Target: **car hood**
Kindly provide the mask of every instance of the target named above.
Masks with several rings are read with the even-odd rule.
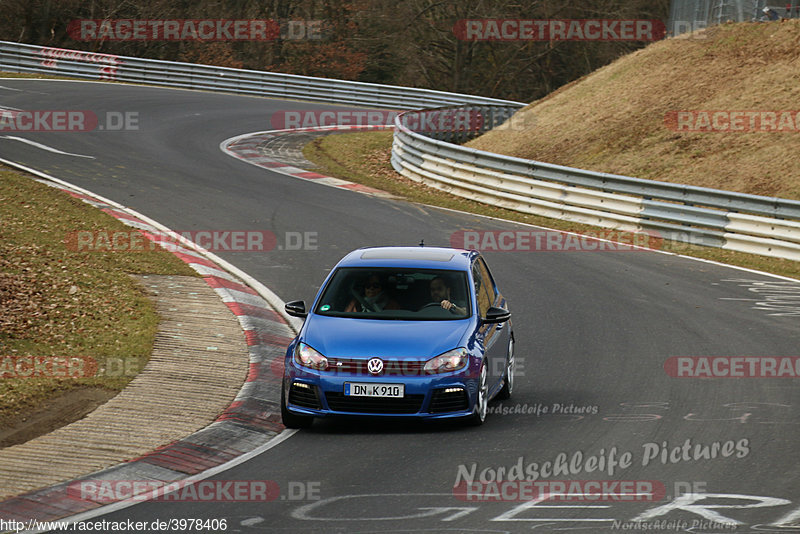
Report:
[[[446,321],[410,321],[359,319],[310,315],[307,320],[301,340],[311,346],[325,356],[339,358],[375,357],[425,359],[433,357],[459,346],[462,339],[470,327],[470,319]]]

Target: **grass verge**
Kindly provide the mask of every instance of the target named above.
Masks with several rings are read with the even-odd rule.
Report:
[[[305,157],[318,166],[315,171],[383,190],[408,200],[472,213],[572,232],[595,232],[599,229],[593,226],[526,214],[461,198],[407,179],[395,172],[391,166],[390,155],[393,132],[389,131],[342,133],[318,138],[305,146],[303,152]],[[800,279],[800,262],[764,256],[673,242],[664,242],[659,249],[663,250]]]
[[[800,199],[800,159],[797,155],[800,144],[797,104],[800,94],[797,73],[800,62],[800,19],[777,22],[723,24],[710,27],[691,38],[671,38],[657,41],[549,94],[515,114],[518,127],[492,130],[466,144],[471,148],[600,172],[789,199]]]
[[[55,79],[72,80],[76,80],[79,78],[74,78],[62,76],[57,76],[48,74],[30,73],[16,73],[12,72],[0,71],[0,78],[19,78],[42,79]]]
[[[144,252],[77,252],[67,247],[65,237],[76,231],[132,231],[129,227],[107,214],[54,188],[49,187],[13,170],[0,166],[0,428],[10,427],[50,399],[68,390],[94,388],[120,391],[146,363],[151,353],[159,319],[153,304],[130,274],[167,274],[196,276],[195,272],[170,253],[160,249]],[[53,375],[76,375],[78,367],[65,370],[64,364],[53,358],[81,358],[72,362],[84,366],[83,378],[59,378]]]

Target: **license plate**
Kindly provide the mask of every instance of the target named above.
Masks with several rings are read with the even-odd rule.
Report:
[[[364,383],[344,383],[344,396],[351,396],[372,397],[393,398],[402,398],[404,395],[404,384],[386,384]]]

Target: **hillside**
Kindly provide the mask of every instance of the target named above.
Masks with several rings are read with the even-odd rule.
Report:
[[[729,24],[708,29],[695,37],[663,40],[622,58],[524,108],[519,113],[533,115],[518,123],[534,126],[524,130],[493,130],[467,144],[474,148],[563,165],[658,180],[703,186],[755,194],[800,199],[800,19],[782,22]]]

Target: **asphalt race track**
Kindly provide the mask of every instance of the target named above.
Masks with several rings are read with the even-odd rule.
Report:
[[[665,254],[638,251],[486,252],[487,260],[509,302],[517,335],[518,373],[514,397],[493,409],[482,428],[387,422],[319,421],[265,453],[214,477],[218,480],[264,480],[277,482],[281,495],[271,502],[145,502],[95,519],[148,521],[187,518],[227,519],[227,532],[536,532],[621,530],[632,521],[673,521],[692,532],[800,532],[800,427],[798,379],[786,378],[702,379],[669,377],[663,368],[666,359],[676,356],[800,356],[800,285],[768,276]],[[215,252],[274,290],[283,300],[312,299],[329,268],[349,250],[367,245],[449,244],[452,233],[465,229],[531,231],[529,227],[331,188],[264,170],[227,156],[219,148],[220,141],[242,133],[270,130],[270,115],[281,110],[330,109],[325,105],[126,85],[7,79],[0,80],[0,107],[30,110],[92,110],[103,120],[107,112],[137,113],[138,131],[0,132],[0,157],[36,168],[128,206],[176,230],[271,230],[283,249],[266,252]],[[499,468],[553,462],[563,452],[569,460],[580,451],[574,472],[541,479],[651,481],[667,493],[659,502],[619,499],[564,501],[465,502],[452,494],[458,473],[495,474]],[[709,460],[671,451],[689,441],[693,447],[734,442]],[[610,451],[629,453],[630,465],[600,471],[587,468],[587,457],[609,460]],[[287,251],[286,232],[313,235],[317,249]],[[760,306],[756,289],[774,286],[781,307]],[[52,152],[7,136],[26,139],[73,155]],[[708,524],[710,520],[738,522],[736,529]]]

